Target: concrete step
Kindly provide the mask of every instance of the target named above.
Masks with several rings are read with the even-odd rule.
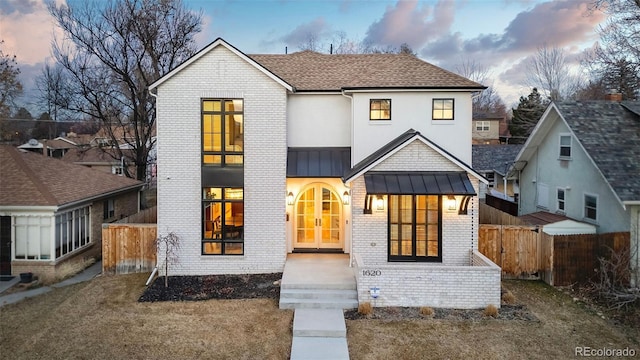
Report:
[[[329,359],[334,360],[349,360],[349,355],[347,342],[346,338],[314,337],[293,337],[290,360],[325,360]]]
[[[281,296],[279,304],[279,309],[354,309],[358,307],[358,303],[357,299],[300,299],[282,298]]]
[[[342,299],[357,300],[357,294],[356,290],[345,290],[347,289],[339,290],[311,289],[281,289],[280,298],[299,299]]]
[[[327,290],[356,290],[357,288],[355,280],[352,282],[328,283],[321,283],[323,284],[315,283],[295,283],[282,281],[281,285],[281,289],[304,289]]]
[[[296,309],[294,314],[293,333],[293,337],[346,337],[346,326],[344,318],[344,312],[340,309]]]

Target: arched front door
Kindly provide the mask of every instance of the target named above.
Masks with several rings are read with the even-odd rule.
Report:
[[[318,183],[310,186],[303,190],[297,200],[295,207],[295,218],[296,232],[294,248],[303,249],[342,249],[341,223],[342,203],[339,196],[325,184]]]

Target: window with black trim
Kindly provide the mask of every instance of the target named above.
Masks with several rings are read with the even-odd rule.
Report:
[[[454,99],[433,99],[432,106],[432,120],[454,120]]]
[[[204,165],[218,165],[223,166],[243,164],[243,144],[244,140],[243,136],[244,128],[243,99],[202,99],[202,161]]]
[[[437,195],[389,195],[388,206],[388,261],[442,261],[442,205],[441,196]]]
[[[243,188],[208,187],[203,189],[203,228],[202,255],[242,255],[244,252],[244,211]]]
[[[572,139],[570,135],[560,135],[559,146],[559,157],[563,159],[567,159],[571,158]]]
[[[381,120],[391,120],[391,99],[370,99],[370,120],[374,121]]]

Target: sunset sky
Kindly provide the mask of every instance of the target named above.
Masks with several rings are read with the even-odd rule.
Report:
[[[450,70],[465,61],[471,60],[488,68],[498,93],[509,106],[515,106],[520,95],[527,95],[531,91],[524,78],[524,61],[544,44],[563,48],[570,61],[578,61],[583,50],[590,47],[598,40],[597,28],[607,19],[600,11],[590,11],[591,0],[563,0],[547,1],[525,0],[404,0],[400,1],[320,0],[239,0],[235,1],[207,0],[183,0],[188,8],[203,12],[203,31],[198,37],[198,47],[203,47],[220,36],[245,53],[281,53],[298,51],[301,44],[313,34],[325,52],[341,31],[351,40],[369,42],[380,47],[398,46],[402,43],[408,43],[421,59]],[[42,0],[0,0],[0,39],[5,41],[2,49],[5,54],[15,54],[21,71],[21,78],[27,94],[32,93],[34,77],[39,74],[45,61],[50,61],[50,43],[56,30]],[[30,100],[25,95],[20,103],[28,104]]]

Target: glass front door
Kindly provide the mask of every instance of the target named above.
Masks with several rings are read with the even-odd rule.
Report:
[[[296,238],[294,248],[315,249],[342,249],[340,229],[341,220],[340,222],[342,204],[339,197],[330,189],[321,184],[317,184],[305,189],[296,202],[296,212],[295,216],[296,226]]]

